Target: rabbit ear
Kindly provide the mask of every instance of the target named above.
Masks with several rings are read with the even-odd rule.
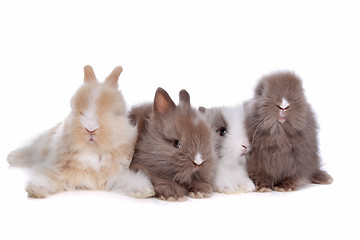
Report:
[[[265,82],[262,80],[261,80],[256,87],[255,92],[256,96],[260,96],[258,97],[262,96],[263,93],[265,89]]]
[[[201,113],[205,113],[206,112],[206,108],[202,106],[201,105],[198,109]]]
[[[189,93],[185,90],[184,89],[179,92],[179,97],[180,103],[187,104],[185,105],[190,105],[190,97]]]
[[[88,82],[89,83],[94,82],[96,81],[96,77],[94,73],[93,69],[90,65],[86,65],[84,68],[84,82]]]
[[[110,74],[105,80],[105,83],[109,84],[114,87],[117,88],[118,88],[118,80],[120,75],[123,70],[124,69],[120,66],[117,66]]]
[[[160,88],[158,88],[155,94],[154,103],[154,109],[155,113],[163,114],[164,113],[171,109],[174,109],[176,106],[168,94],[164,89]]]

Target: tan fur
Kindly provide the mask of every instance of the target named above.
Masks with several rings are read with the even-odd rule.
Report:
[[[136,129],[130,125],[127,118],[126,107],[122,95],[118,90],[118,78],[123,68],[117,66],[102,85],[97,81],[91,66],[84,66],[84,83],[78,90],[71,101],[72,111],[64,121],[38,138],[33,144],[9,154],[8,160],[11,165],[31,166],[35,175],[26,188],[30,197],[44,197],[54,193],[66,190],[86,189],[93,190],[104,190],[108,189],[107,183],[109,179],[128,167],[133,154],[137,135]],[[86,125],[93,117],[99,126],[91,134]],[[95,109],[90,118],[84,114],[91,107]]]

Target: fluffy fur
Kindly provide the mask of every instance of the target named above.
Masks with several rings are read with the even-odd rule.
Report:
[[[324,171],[320,169],[320,161],[318,153],[317,132],[317,124],[313,113],[310,106],[307,102],[304,95],[301,80],[295,75],[289,72],[280,72],[266,76],[260,80],[255,90],[255,97],[246,104],[246,110],[247,114],[246,123],[249,138],[251,141],[252,148],[250,152],[247,168],[250,177],[254,182],[258,190],[265,191],[273,189],[281,191],[289,191],[297,189],[304,181],[308,181],[319,184],[330,184],[332,180],[331,176]]]
[[[217,169],[215,179],[215,191],[222,193],[251,192],[255,190],[255,186],[251,179],[250,180],[246,168],[246,153],[250,150],[250,146],[245,125],[245,114],[243,109],[243,105],[232,107],[223,107],[206,109],[202,107],[199,108],[209,122],[214,132],[216,141],[215,144],[215,149],[217,156]]]
[[[91,66],[85,66],[84,71],[85,76],[83,85],[79,88],[71,100],[71,112],[65,120],[39,137],[29,146],[11,152],[8,157],[8,161],[11,166],[28,166],[34,173],[26,187],[29,197],[41,198],[62,191],[79,189],[120,191],[138,197],[147,197],[153,195],[153,188],[146,176],[141,173],[131,172],[128,167],[132,157],[137,135],[136,129],[128,121],[125,103],[122,95],[118,88],[118,77],[122,71],[122,67],[115,68],[102,84],[98,82]]]
[[[179,92],[180,101],[177,107],[164,89],[158,88],[156,92],[153,104],[147,104],[133,108],[130,113],[131,122],[137,125],[139,132],[138,140],[136,144],[134,156],[131,163],[130,168],[136,171],[142,171],[148,175],[153,185],[157,197],[167,200],[184,200],[186,195],[198,198],[209,197],[213,191],[213,183],[215,167],[214,166],[215,153],[212,147],[212,134],[209,126],[200,114],[200,113],[191,107],[189,94],[184,90]]]

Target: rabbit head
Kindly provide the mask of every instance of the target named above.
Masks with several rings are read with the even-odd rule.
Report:
[[[295,75],[289,72],[280,72],[266,76],[260,80],[255,90],[255,96],[252,104],[248,105],[254,108],[249,110],[257,112],[261,119],[257,119],[262,123],[258,127],[264,130],[271,130],[273,131],[280,126],[285,129],[289,129],[299,130],[303,128],[306,123],[306,118],[308,114],[309,110],[303,91],[301,80]]]
[[[199,109],[205,116],[207,120],[210,124],[215,134],[215,150],[220,161],[224,161],[222,160],[225,159],[230,162],[239,162],[242,157],[245,162],[245,156],[250,149],[250,145],[245,125],[245,115],[244,110],[242,105],[231,107],[216,107],[207,109],[201,106]]]
[[[152,130],[149,131],[153,142],[158,144],[152,144],[153,150],[158,153],[156,157],[159,161],[169,166],[170,171],[174,176],[174,180],[185,183],[191,181],[192,174],[201,168],[205,168],[213,163],[213,153],[211,145],[211,133],[208,126],[196,110],[191,107],[190,102],[190,97],[187,91],[183,90],[179,92],[179,103],[177,107],[164,89],[160,88],[156,92],[154,102],[154,114],[152,123]]]
[[[215,154],[213,148],[213,136],[210,127],[201,114],[190,106],[190,96],[185,90],[181,90],[179,94],[179,105],[175,104],[164,89],[158,88],[156,92],[153,104],[146,106],[140,106],[132,109],[131,114],[137,123],[141,123],[141,127],[138,126],[140,138],[138,138],[133,159],[130,168],[137,171],[142,170],[149,176],[156,192],[156,196],[167,199],[180,199],[189,194],[196,197],[208,197],[213,191],[213,183],[215,172]]]
[[[117,146],[126,143],[133,137],[135,130],[129,126],[126,114],[126,106],[122,95],[118,88],[118,79],[122,69],[120,66],[116,67],[106,79],[103,83],[98,82],[91,66],[84,66],[84,83],[77,91],[71,100],[71,113],[69,118],[68,127],[69,134],[73,139],[73,143],[77,148],[82,149],[86,148],[98,151],[110,150],[113,146]],[[121,134],[121,138],[118,137]]]

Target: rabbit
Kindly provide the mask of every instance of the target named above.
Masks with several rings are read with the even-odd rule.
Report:
[[[185,90],[181,90],[179,94],[180,104],[176,105],[164,89],[158,88],[156,91],[153,103],[145,104],[133,107],[130,112],[130,122],[137,125],[139,132],[134,154],[130,165],[130,169],[137,171],[141,170],[148,175],[154,187],[155,192],[155,196],[163,200],[174,201],[181,201],[186,200],[186,196],[197,198],[201,198],[210,197],[214,189],[213,183],[215,172],[215,153],[213,149],[213,140],[210,127],[200,113],[195,109],[191,107],[189,93]]]
[[[301,78],[290,72],[277,72],[272,74],[264,76],[257,84],[254,97],[245,104],[246,120],[246,125],[251,144],[251,148],[247,165],[247,169],[250,177],[254,182],[258,191],[269,191],[273,190],[282,191],[294,191],[307,182],[319,184],[331,184],[333,179],[328,173],[320,169],[321,165],[319,154],[317,135],[318,126],[313,112],[310,105],[305,98]]]
[[[235,106],[206,108],[202,107],[198,108],[209,122],[216,136],[215,149],[217,156],[217,169],[215,177],[215,191],[222,193],[253,192],[255,189],[255,185],[249,177],[246,168],[246,154],[250,149],[250,145],[245,126],[245,115],[243,105],[237,105]]]
[[[129,166],[134,150],[137,134],[137,130],[128,121],[125,103],[122,95],[118,88],[118,78],[123,69],[119,66],[115,68],[102,84],[98,82],[91,66],[87,65],[84,69],[84,82],[71,99],[71,111],[65,120],[41,135],[28,146],[15,150],[9,154],[7,159],[10,166],[29,167],[32,173],[26,188],[29,197],[36,198],[43,198],[62,191],[82,189],[93,190],[103,190],[121,192],[137,197],[147,197],[155,195],[150,181],[145,174],[130,171]]]

